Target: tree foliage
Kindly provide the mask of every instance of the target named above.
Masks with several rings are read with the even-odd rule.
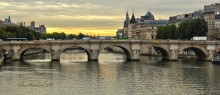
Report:
[[[3,28],[0,28],[0,39],[5,40],[8,38],[27,38],[27,40],[39,40],[41,39],[46,40],[48,38],[52,38],[56,40],[61,40],[72,39],[76,38],[77,39],[82,39],[83,37],[87,37],[89,36],[82,33],[80,33],[77,35],[73,34],[67,35],[63,32],[59,33],[58,32],[48,33],[42,33],[36,32],[32,30],[29,29],[29,28],[21,26],[7,26]]]
[[[206,36],[206,34],[208,30],[207,22],[203,19],[197,19],[193,20],[188,20],[183,22],[177,27],[174,25],[162,26],[158,28],[157,32],[156,39],[190,39],[195,36]]]
[[[77,36],[73,34],[69,34],[71,35],[68,35],[67,39],[72,39],[77,38]]]

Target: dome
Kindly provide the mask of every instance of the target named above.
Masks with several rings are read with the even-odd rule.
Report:
[[[149,10],[145,16],[141,16],[141,22],[144,22],[144,20],[155,20],[154,17],[150,11]]]

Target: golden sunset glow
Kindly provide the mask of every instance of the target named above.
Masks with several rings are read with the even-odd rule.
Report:
[[[47,28],[47,31],[48,33],[59,32],[57,31],[62,32],[62,31],[65,32],[67,34],[76,34],[83,33],[87,35],[94,36],[94,35],[96,36],[100,35],[98,36],[115,36],[116,34],[115,30],[114,29],[112,30],[103,30],[105,29],[101,30],[89,29],[83,29],[85,28],[79,29],[81,28],[77,29],[63,28]]]

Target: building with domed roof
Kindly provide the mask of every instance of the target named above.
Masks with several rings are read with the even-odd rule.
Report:
[[[10,15],[7,19],[6,17],[4,21],[1,21],[0,19],[0,29],[2,27],[11,26],[15,26],[17,24],[12,23],[11,20]]]
[[[141,22],[145,22],[151,20],[155,20],[154,16],[149,10],[145,16],[141,16],[140,20]]]
[[[143,40],[148,39],[155,39],[157,28],[161,26],[165,26],[168,25],[169,21],[167,20],[155,20],[154,16],[149,10],[146,15],[142,16],[141,17],[140,19],[136,18],[135,19],[134,11],[133,11],[131,19],[129,17],[128,11],[126,14],[126,20],[125,20],[123,29],[118,29],[117,34],[116,32],[118,38],[123,37],[127,37],[129,39],[139,39]]]

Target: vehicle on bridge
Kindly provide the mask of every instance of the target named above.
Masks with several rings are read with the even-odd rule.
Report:
[[[27,38],[8,38],[5,40],[10,41],[27,41]]]
[[[55,40],[55,38],[48,38],[45,40],[52,41],[50,40]]]
[[[82,40],[90,40],[90,37],[83,37]]]
[[[191,39],[193,40],[207,40],[207,37],[200,37],[196,36]]]

